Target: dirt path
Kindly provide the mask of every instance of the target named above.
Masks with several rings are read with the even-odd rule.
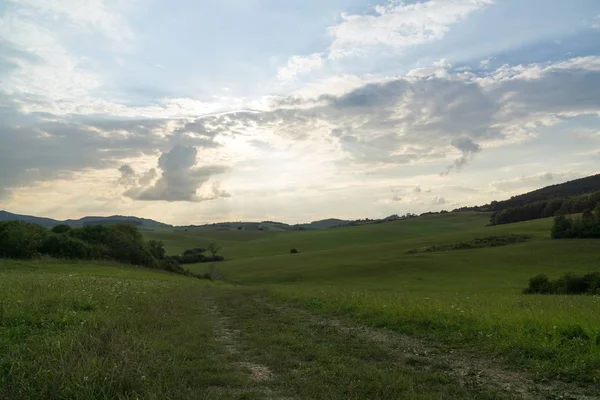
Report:
[[[462,386],[468,388],[484,387],[523,399],[547,399],[598,400],[600,396],[591,394],[584,388],[558,381],[544,382],[536,382],[535,378],[529,374],[522,371],[517,372],[508,370],[488,359],[478,357],[475,353],[462,350],[449,350],[403,334],[382,329],[375,329],[347,321],[328,318],[312,313],[306,310],[270,302],[261,297],[254,300],[262,302],[264,306],[277,312],[288,314],[294,313],[317,324],[330,327],[339,331],[341,335],[353,335],[362,339],[369,346],[378,346],[394,355],[399,360],[415,365],[425,366],[429,368],[442,370],[444,374],[459,381]]]
[[[273,380],[273,373],[267,366],[248,359],[242,350],[240,351],[238,340],[240,334],[239,330],[233,329],[232,324],[228,317],[224,316],[214,301],[208,299],[207,306],[207,310],[211,318],[216,340],[223,345],[225,355],[230,359],[231,365],[235,368],[244,371],[256,384],[255,393],[260,394],[261,398],[276,400],[290,400],[294,398],[282,395],[278,393],[268,383]]]
[[[316,348],[326,347],[334,358],[339,357],[346,363],[377,370],[384,366],[397,369],[396,373],[401,373],[411,379],[420,374],[427,377],[444,376],[450,383],[444,383],[449,387],[456,385],[460,388],[451,391],[464,391],[464,398],[478,399],[503,398],[541,400],[549,399],[594,400],[600,398],[597,394],[576,386],[560,382],[538,382],[530,374],[508,370],[497,363],[466,350],[452,350],[388,330],[371,328],[345,320],[327,318],[304,309],[276,303],[265,293],[255,289],[231,289],[229,298],[219,295],[215,300],[224,316],[220,317],[225,325],[235,326],[239,346],[245,347],[248,354],[253,354],[254,360],[263,359],[258,363],[254,361],[245,367],[256,374],[257,380],[270,381],[273,385],[282,387],[277,379],[288,380],[290,376],[300,377],[307,372],[326,367],[310,364],[321,355],[315,355],[314,351],[307,351],[308,355],[292,351],[279,344],[278,352],[285,355],[291,353],[292,363],[282,363],[272,359],[269,349],[282,333],[290,338],[289,346],[297,346],[294,340]],[[351,382],[361,378],[360,370],[342,378]],[[387,380],[386,371],[375,371],[376,379]],[[221,331],[224,338],[231,337],[232,333],[226,329]],[[302,391],[296,390],[291,396],[303,398]],[[340,343],[347,343],[347,347],[333,350]],[[411,397],[407,393],[404,398],[422,398],[416,393]],[[319,374],[327,376],[329,372],[320,370]],[[381,395],[371,398],[394,398]],[[445,392],[441,386],[436,392]],[[446,398],[463,398],[455,395]],[[365,371],[364,379],[369,379]],[[265,338],[272,337],[271,342]],[[221,292],[229,292],[225,288]],[[320,362],[327,365],[326,360]]]

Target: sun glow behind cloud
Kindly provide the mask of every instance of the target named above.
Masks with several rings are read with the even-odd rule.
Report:
[[[216,7],[210,20],[203,5],[192,2],[168,7],[161,2],[149,3],[94,0],[83,5],[72,0],[9,1],[0,11],[0,205],[10,211],[66,218],[90,214],[135,214],[176,223],[193,223],[229,219],[280,219],[291,222],[330,217],[379,217],[395,213],[418,212],[481,203],[595,172],[600,136],[592,134],[600,127],[600,45],[588,39],[595,29],[588,16],[600,13],[598,3],[589,0],[570,8],[558,2],[540,10],[517,1],[459,0],[433,0],[411,4],[394,1],[371,5],[341,1],[336,7],[292,2],[277,10],[231,4]],[[556,15],[571,31],[553,28]],[[291,26],[305,26],[309,36],[293,32]],[[248,18],[255,18],[255,30],[245,29]],[[512,22],[496,18],[507,13],[515,16]],[[278,36],[269,28],[277,24]],[[334,14],[337,18],[316,18]]]

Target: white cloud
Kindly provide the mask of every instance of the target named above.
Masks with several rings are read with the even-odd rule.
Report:
[[[306,74],[324,67],[326,59],[337,59],[349,56],[365,55],[382,46],[398,51],[410,46],[418,45],[442,39],[452,26],[473,12],[492,4],[493,0],[429,0],[431,1],[409,4],[399,1],[390,1],[388,5],[375,6],[372,14],[349,15],[343,13],[339,23],[327,29],[333,41],[325,53],[317,53],[306,56],[293,56],[289,58],[286,66],[280,68],[278,72],[278,80],[285,82],[293,81],[298,75]],[[451,66],[444,60],[429,67],[412,70],[409,75],[422,77],[444,73]]]
[[[280,68],[277,76],[280,81],[290,81],[294,79],[299,75],[306,74],[323,67],[324,61],[321,54],[316,53],[308,56],[293,56],[289,58],[286,66]]]
[[[373,15],[364,14],[358,15],[343,14],[340,23],[329,28],[329,34],[333,37],[329,57],[335,59],[350,55],[360,54],[371,48],[383,45],[399,50],[409,46],[417,45],[442,39],[449,30],[451,26],[462,20],[475,11],[492,4],[492,0],[432,0],[410,4],[398,1],[392,1],[387,5],[375,7]]]
[[[596,56],[587,56],[583,57],[578,57],[565,60],[558,62],[536,63],[524,65],[503,65],[494,72],[479,79],[479,83],[483,85],[493,84],[504,81],[517,80],[528,80],[532,81],[540,79],[544,75],[552,72],[571,71],[581,70],[582,71],[591,71],[600,72],[600,57]]]
[[[97,69],[97,64],[87,58],[72,51],[74,43],[82,44],[81,37],[89,37],[94,46],[100,47],[104,44],[103,39],[122,48],[128,47],[131,43],[134,35],[120,12],[128,7],[134,0],[119,1],[101,0],[78,1],[74,0],[10,0],[5,11],[0,16],[0,58],[8,59],[11,68],[0,71],[0,90],[12,96],[23,112],[40,112],[58,115],[112,113],[105,108],[119,108],[116,104],[98,97],[97,93],[105,83],[102,71]],[[11,53],[1,52],[7,48],[16,50]]]
[[[34,96],[51,100],[60,99],[71,100],[86,95],[92,90],[100,86],[100,81],[98,76],[81,68],[79,59],[71,55],[60,43],[54,32],[38,24],[34,20],[18,15],[7,15],[0,18],[0,39],[9,43],[16,48],[24,50],[28,56],[18,58],[12,61],[18,68],[0,75],[0,88],[9,93],[20,96]]]
[[[599,138],[600,136],[600,128],[595,129],[589,128],[584,128],[580,129],[575,129],[570,131],[569,134],[575,138]]]
[[[548,172],[539,174],[524,176],[492,182],[490,186],[495,189],[504,192],[518,192],[526,190],[533,190],[542,187],[565,182],[586,176],[588,174],[577,171],[564,171],[560,172]]]
[[[77,0],[9,0],[9,1],[29,10],[44,16],[46,15],[60,23],[60,18],[66,18],[69,23],[84,31],[95,30],[100,32],[111,40],[118,42],[126,42],[132,40],[134,36],[132,31],[119,12],[115,11],[132,2],[129,0],[121,0],[117,1],[103,0],[87,0],[83,1]]]
[[[432,77],[443,78],[449,76],[449,71],[453,66],[444,59],[435,62],[430,66],[417,68],[410,70],[406,75],[406,77],[411,78],[425,78]]]

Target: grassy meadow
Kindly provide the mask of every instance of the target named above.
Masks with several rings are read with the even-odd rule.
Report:
[[[598,242],[594,240],[550,240],[551,218],[486,228],[489,215],[482,213],[455,213],[429,216],[383,224],[308,232],[281,233],[245,232],[218,232],[224,240],[223,254],[232,260],[217,265],[220,274],[226,278],[252,286],[265,287],[280,301],[302,306],[323,314],[349,317],[361,323],[446,343],[451,346],[471,347],[502,360],[510,368],[526,368],[542,379],[558,378],[572,382],[595,383],[600,382],[600,296],[545,296],[520,294],[532,276],[543,273],[555,278],[568,272],[585,273],[598,270],[600,266]],[[498,247],[408,254],[410,250],[428,246],[458,243],[479,237],[508,235],[525,234],[531,237],[527,242]],[[191,268],[205,273],[211,266],[199,264]],[[298,248],[300,254],[289,254],[290,248]],[[194,238],[190,235],[186,244],[192,246]]]
[[[550,240],[551,219],[488,227],[486,213],[450,213],[382,224],[314,231],[282,232],[256,231],[200,231],[165,228],[144,232],[145,238],[163,241],[169,255],[217,241],[226,262],[185,265],[199,274],[216,269],[222,277],[245,284],[238,286],[112,263],[43,259],[32,261],[0,260],[0,399],[50,398],[105,399],[471,399],[595,399],[600,395],[600,296],[549,296],[520,294],[531,276],[544,273],[555,279],[567,272],[585,273],[599,270],[600,251],[596,240]],[[456,244],[478,238],[511,234],[529,235],[525,242],[496,247],[410,253],[414,249]],[[294,247],[300,254],[289,254]]]

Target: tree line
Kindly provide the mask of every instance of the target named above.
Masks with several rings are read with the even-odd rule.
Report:
[[[31,259],[46,256],[63,259],[98,260],[109,260],[152,268],[162,269],[181,274],[198,276],[183,268],[180,264],[199,262],[222,261],[223,257],[216,255],[220,248],[216,243],[209,243],[208,248],[212,255],[208,256],[201,255],[204,249],[194,249],[191,253],[187,252],[182,256],[167,256],[162,242],[153,240],[145,241],[137,226],[129,223],[120,223],[108,225],[89,225],[78,228],[72,228],[67,225],[58,225],[49,230],[37,224],[20,221],[5,221],[0,223],[0,258]]]
[[[540,201],[509,208],[499,211],[494,212],[491,216],[490,221],[491,226],[524,221],[561,215],[573,214],[577,214],[592,210],[596,208],[600,202],[600,190],[596,192],[575,196],[556,198]]]
[[[527,204],[574,196],[591,193],[600,190],[600,174],[574,180],[559,184],[549,186],[516,196],[512,196],[510,199],[499,201],[493,201],[488,204],[480,206],[456,208],[452,212],[468,211],[499,212],[503,210],[527,205]]]

